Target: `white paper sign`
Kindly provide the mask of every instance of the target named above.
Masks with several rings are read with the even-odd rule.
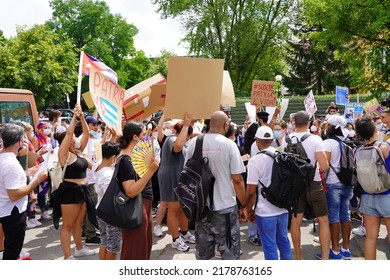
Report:
[[[250,119],[250,123],[252,123],[256,122],[256,107],[255,105],[251,105],[250,102],[246,102],[245,105],[246,110],[249,118]]]
[[[309,116],[311,118],[317,110],[317,108],[314,97],[312,90],[311,90],[307,96],[304,101],[305,109]]]

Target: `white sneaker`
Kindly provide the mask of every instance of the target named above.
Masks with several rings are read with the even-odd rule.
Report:
[[[161,237],[163,236],[161,228],[159,225],[155,225],[153,231],[155,236],[157,237]]]
[[[95,251],[88,248],[87,246],[83,245],[82,249],[79,250],[75,249],[74,257],[90,256],[95,254]]]
[[[19,257],[20,258],[26,257],[30,257],[30,253],[29,252],[21,251]]]
[[[367,235],[366,234],[366,227],[363,225],[361,225],[357,228],[352,229],[352,233],[356,235],[363,236]]]
[[[196,239],[194,235],[192,235],[188,230],[186,234],[187,235],[184,235],[180,234],[180,236],[184,242],[189,243],[195,244],[196,243]]]
[[[189,250],[190,249],[188,245],[183,241],[181,237],[180,237],[176,239],[176,241],[171,243],[172,248],[176,249],[180,251],[185,252]]]
[[[5,251],[1,251],[0,254],[0,260],[4,259],[3,258],[3,252]]]
[[[40,222],[35,218],[31,220],[36,226],[42,226],[42,223]]]
[[[319,236],[315,236],[317,237],[314,237],[313,241],[320,244],[320,241]]]
[[[41,215],[41,219],[44,220],[51,220],[52,219],[49,213],[47,212],[49,211],[44,211]]]
[[[71,255],[66,259],[64,260],[76,260],[76,258],[72,255]]]
[[[26,228],[29,229],[35,228],[37,226],[34,221],[34,219],[30,219],[26,221]]]

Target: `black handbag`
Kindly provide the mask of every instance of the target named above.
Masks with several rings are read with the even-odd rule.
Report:
[[[100,219],[109,224],[124,229],[134,229],[140,227],[142,223],[142,195],[140,194],[133,198],[127,196],[123,188],[122,183],[118,181],[117,176],[120,162],[124,156],[118,158],[112,178],[106,191],[96,210],[96,214]]]

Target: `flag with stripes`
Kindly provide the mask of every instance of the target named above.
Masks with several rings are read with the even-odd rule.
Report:
[[[101,61],[92,56],[88,54],[84,53],[82,71],[83,75],[89,76],[90,74],[91,67],[93,67],[109,78],[111,80],[116,83],[118,83],[118,77],[117,73]]]

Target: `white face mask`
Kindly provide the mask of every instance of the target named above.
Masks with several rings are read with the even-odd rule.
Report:
[[[51,132],[50,128],[45,128],[43,131],[45,135],[48,135],[46,136],[50,135],[50,131]]]
[[[35,135],[35,133],[33,131],[30,135],[30,139],[32,139]]]
[[[173,133],[171,129],[164,129],[164,132],[163,132],[165,136],[169,136],[173,134],[171,133]]]
[[[354,130],[350,130],[349,133],[349,137],[354,137],[356,133]]]
[[[90,135],[95,139],[101,139],[102,137],[101,133],[97,132],[93,130],[90,130]]]
[[[313,125],[310,127],[310,131],[312,132],[316,132],[317,131],[317,127]]]
[[[156,139],[158,138],[158,132],[153,132],[152,135],[153,138]]]

